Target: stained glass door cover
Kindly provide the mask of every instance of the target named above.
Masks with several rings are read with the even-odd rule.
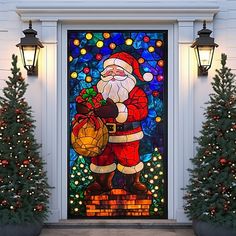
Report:
[[[158,219],[167,218],[167,106],[167,38],[168,32],[164,30],[158,31],[94,31],[68,30],[68,37],[68,143],[68,218],[153,218]]]

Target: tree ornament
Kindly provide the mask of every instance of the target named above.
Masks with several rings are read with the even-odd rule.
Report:
[[[213,119],[217,121],[221,118],[218,116],[213,116]]]
[[[38,210],[40,212],[44,210],[44,205],[40,204],[38,204],[38,206],[37,204],[35,208],[37,212]]]
[[[1,204],[4,206],[7,206],[8,205],[7,200],[3,200]]]
[[[25,160],[21,163],[23,163],[23,165],[29,165],[30,161],[29,160]]]
[[[227,160],[223,157],[221,157],[219,161],[221,165],[226,165],[227,164]]]
[[[4,167],[8,165],[9,163],[9,161],[5,159],[0,161],[0,166],[2,164]]]
[[[22,110],[21,109],[17,109],[15,110],[16,114],[21,114],[22,112]]]
[[[211,208],[210,211],[211,215],[215,215],[216,211],[216,209],[215,208]]]
[[[22,73],[20,71],[17,77],[17,79],[23,81],[24,79],[24,77],[22,77]]]

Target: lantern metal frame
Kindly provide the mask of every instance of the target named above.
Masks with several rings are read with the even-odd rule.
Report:
[[[24,67],[27,71],[27,74],[36,76],[38,73],[38,56],[40,48],[42,48],[44,47],[38,38],[36,37],[37,33],[38,32],[33,29],[32,28],[32,21],[29,21],[29,28],[23,31],[23,32],[25,36],[24,37],[20,39],[20,43],[19,43],[15,46],[19,47],[21,53],[22,61],[24,65]],[[30,49],[33,55],[30,61],[32,63],[28,63],[26,59],[26,50],[28,50]]]
[[[199,31],[198,32],[199,37],[195,39],[195,40],[191,46],[191,47],[195,49],[198,65],[198,75],[202,76],[206,76],[208,75],[208,71],[211,67],[214,53],[215,48],[219,45],[214,42],[214,38],[210,37],[210,35],[212,32],[212,31],[206,28],[206,21],[204,21],[203,24],[203,29],[202,29]],[[209,53],[210,58],[209,58],[208,62],[210,62],[206,65],[203,65],[200,51],[206,49],[211,50]]]

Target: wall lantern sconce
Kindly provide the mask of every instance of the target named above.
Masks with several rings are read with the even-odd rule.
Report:
[[[191,46],[191,47],[195,49],[195,53],[197,58],[198,66],[198,75],[205,76],[209,75],[208,74],[208,71],[210,68],[212,64],[212,61],[215,47],[219,47],[218,46],[214,41],[214,38],[210,37],[210,35],[212,32],[211,30],[207,29],[206,28],[206,21],[204,21],[203,25],[203,29],[202,29],[199,31],[198,32],[199,37],[197,38],[196,39]]]
[[[29,29],[24,30],[23,32],[25,35],[25,37],[21,38],[20,43],[15,46],[19,47],[23,63],[28,75],[37,75],[38,70],[37,65],[38,56],[40,48],[44,48],[42,44],[36,36],[38,32],[33,29],[32,28],[32,21],[29,21]]]

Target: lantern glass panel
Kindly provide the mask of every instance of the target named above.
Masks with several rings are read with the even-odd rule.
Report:
[[[35,67],[37,60],[37,59],[39,52],[39,48],[36,46],[22,46],[21,51],[22,61],[23,59],[24,65],[27,69],[28,70],[32,70],[33,67]]]
[[[200,66],[204,67],[208,67],[210,68],[213,55],[214,49],[214,47],[208,47],[204,46],[206,47],[198,47],[199,59],[198,57],[200,65]]]

